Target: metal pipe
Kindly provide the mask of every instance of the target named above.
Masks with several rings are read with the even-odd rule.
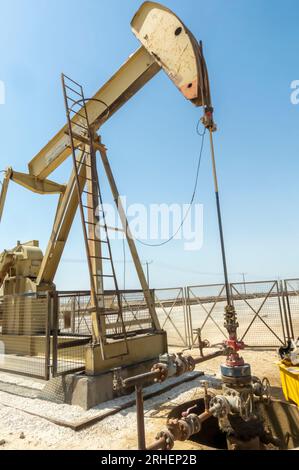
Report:
[[[220,350],[210,354],[203,357],[199,357],[194,359],[194,361],[196,365],[212,359],[217,357],[226,355],[226,353],[224,349],[223,349],[221,350]]]
[[[136,385],[135,389],[136,393],[136,402],[137,424],[138,446],[139,451],[140,450],[145,450],[146,448],[145,435],[144,414],[143,395],[143,390],[141,385]]]
[[[145,449],[148,450],[166,450],[167,448],[166,437],[167,439],[166,435],[159,437],[155,442],[153,442]],[[205,422],[208,419],[212,416],[212,412],[210,411],[205,411],[199,415],[198,416],[198,421],[201,423]],[[173,441],[177,440],[173,436]]]
[[[164,437],[162,437],[153,442],[148,446],[146,450],[152,451],[155,450],[166,450],[166,438]]]
[[[146,381],[150,381],[150,380],[154,381],[155,379],[159,379],[161,374],[160,370],[158,369],[134,376],[126,378],[122,382],[123,387],[126,388],[133,387],[139,385],[144,385]],[[220,356],[224,356],[226,354],[225,349],[222,349],[210,354],[203,357],[193,358],[195,365],[202,363],[209,360]]]
[[[227,267],[224,239],[221,211],[220,204],[218,182],[215,157],[213,139],[213,130],[210,126],[209,129],[211,154],[213,173],[214,184],[216,200],[217,213],[219,230],[221,246],[222,258],[224,274],[225,285],[227,301],[228,305],[232,305],[231,298]]]
[[[142,385],[147,381],[151,380],[153,381],[157,378],[159,377],[160,373],[158,370],[156,371],[151,371],[124,379],[122,383],[125,388],[141,385]]]

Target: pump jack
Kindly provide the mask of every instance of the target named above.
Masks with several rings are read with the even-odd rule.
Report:
[[[80,212],[89,272],[92,304],[91,308],[93,337],[86,351],[86,374],[95,375],[115,367],[132,365],[144,361],[153,360],[167,352],[166,333],[161,330],[153,301],[119,195],[116,183],[107,156],[107,151],[98,134],[99,129],[133,96],[162,69],[184,97],[196,106],[204,109],[203,123],[210,134],[215,187],[227,297],[225,318],[230,337],[227,345],[231,351],[224,373],[231,367],[242,373],[244,364],[237,351],[244,346],[237,341],[237,322],[229,291],[221,219],[212,134],[215,130],[207,69],[203,54],[202,46],[174,13],[158,3],[144,2],[131,22],[132,31],[142,45],[98,91],[92,98],[85,98],[82,86],[63,74],[62,81],[67,120],[67,125],[62,128],[28,164],[29,173],[17,173],[10,167],[6,172],[0,197],[0,220],[2,215],[9,182],[13,181],[39,194],[59,194],[59,201],[50,239],[44,256],[38,246],[38,242],[18,243],[15,249],[3,252],[0,258],[0,286],[4,296],[34,292],[38,295],[55,292],[54,278],[78,207]],[[102,162],[119,215],[152,322],[152,329],[150,334],[127,338],[106,223],[102,208],[102,199],[96,164],[96,152],[99,152]],[[72,154],[73,170],[67,185],[57,184],[47,178],[55,170]],[[104,280],[107,276],[113,279],[118,307],[111,312],[105,304]],[[118,338],[109,338],[106,334],[106,322],[110,315],[116,315],[120,327]],[[104,274],[103,260],[110,262],[111,275]],[[83,200],[84,193],[87,201]]]
[[[10,168],[6,172],[0,198],[0,220],[2,215],[9,182],[13,181],[38,194],[59,194],[59,201],[50,239],[44,256],[38,246],[38,242],[20,243],[13,250],[3,251],[0,260],[0,283],[3,295],[22,294],[33,291],[38,295],[55,292],[54,278],[77,210],[80,210],[91,286],[93,339],[86,353],[86,373],[92,375],[122,365],[128,366],[134,363],[156,358],[167,351],[166,333],[161,330],[153,301],[119,196],[118,189],[108,159],[106,149],[97,133],[103,124],[107,124],[111,116],[119,109],[162,69],[166,73],[185,98],[195,105],[211,108],[208,75],[201,47],[192,34],[174,13],[158,3],[144,2],[134,17],[131,24],[133,32],[142,45],[98,91],[91,99],[86,99],[81,85],[63,75],[62,79],[67,118],[67,123],[28,164],[29,173],[19,173]],[[99,152],[118,212],[153,325],[151,333],[132,339],[127,337],[119,299],[117,311],[110,312],[105,304],[104,285],[105,273],[103,267],[104,257],[110,263],[112,270],[111,274],[118,299],[118,287],[113,264],[106,223],[96,211],[98,205],[101,211],[102,200],[96,167],[96,152]],[[61,165],[71,154],[73,159],[73,169],[69,182],[65,185],[58,184],[48,179],[49,175]],[[121,331],[118,340],[106,338],[105,329],[107,316],[117,313]],[[104,255],[104,245],[108,247],[108,255]],[[84,204],[84,193],[88,201]]]

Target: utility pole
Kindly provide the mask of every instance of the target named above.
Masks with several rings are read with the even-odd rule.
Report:
[[[241,272],[243,273],[239,273],[242,275],[244,288],[244,292],[245,296],[247,293],[246,288],[246,284],[245,275],[248,273]]]
[[[149,268],[149,264],[150,266],[153,262],[153,260],[149,261],[145,261],[146,266],[147,280],[148,287],[149,287],[150,281]]]

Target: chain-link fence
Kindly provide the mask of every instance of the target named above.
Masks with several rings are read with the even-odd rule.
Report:
[[[38,296],[34,294],[27,294],[23,295],[6,295],[1,299],[0,310],[0,370],[8,372],[46,379],[49,379],[50,337],[50,320],[53,304],[53,300],[49,295],[45,296]]]
[[[275,347],[284,344],[286,339],[286,323],[287,319],[282,300],[282,294],[278,281],[256,281],[256,282],[231,283],[230,287],[232,298],[237,315],[239,325],[238,336],[247,346],[258,347]],[[187,296],[187,303],[189,312],[192,335],[191,340],[192,345],[196,344],[199,331],[202,339],[207,339],[211,345],[219,344],[227,338],[227,332],[224,327],[224,313],[227,302],[225,288],[223,284],[212,285],[190,286],[186,288]]]
[[[171,288],[157,289],[154,291],[155,295],[155,302],[156,310],[161,328],[167,332],[168,345],[171,346],[186,347],[190,347],[190,333],[189,316],[186,307],[186,300],[185,291],[183,287]]]
[[[212,346],[223,342],[227,337],[227,333],[223,325],[224,321],[224,309],[226,305],[225,286],[222,284],[214,284],[210,285],[190,286],[186,288],[187,302],[191,328],[191,346],[193,347],[197,343],[199,331],[202,339],[207,339]]]
[[[84,370],[86,346],[92,341],[92,314],[93,310],[89,290],[80,292],[60,292],[53,296],[35,294],[7,296],[0,298],[0,370],[48,379],[52,370],[53,376]],[[285,343],[286,339],[299,336],[299,279],[288,279],[283,282],[271,281],[234,283],[230,285],[231,292],[239,323],[238,336],[246,345],[256,347],[276,347]],[[198,339],[207,340],[212,346],[221,343],[227,338],[227,332],[224,327],[224,314],[226,303],[225,286],[220,284],[157,289],[152,294],[161,328],[167,332],[169,346],[180,348],[198,347]],[[106,341],[121,340],[125,333],[127,337],[151,332],[155,330],[142,290],[119,291],[121,303],[122,319],[119,315],[118,303],[115,291],[106,291],[105,296],[105,309],[109,314],[105,316]]]
[[[278,281],[255,281],[257,282],[235,283],[231,284],[231,290],[235,307],[238,317],[239,326],[238,331],[239,339],[249,346],[275,347],[284,344],[286,339],[285,324],[285,319],[280,288]]]
[[[57,315],[53,332],[53,375],[55,376],[82,370],[83,371],[85,367],[85,350],[87,345],[91,342],[92,334],[92,313],[94,310],[91,299],[90,291],[82,291],[78,292],[58,292],[57,297]],[[154,326],[145,299],[144,294],[142,290],[127,290],[118,292],[119,298],[121,305],[121,312],[120,310],[116,291],[105,291],[104,301],[105,305],[105,314],[104,318],[105,338],[107,342],[115,340],[124,339],[139,334],[146,334],[154,330]]]

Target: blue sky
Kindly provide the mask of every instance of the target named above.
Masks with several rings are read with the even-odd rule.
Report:
[[[215,140],[229,271],[232,280],[240,280],[243,271],[249,280],[299,276],[299,220],[298,215],[299,137],[298,133],[299,107],[290,103],[290,83],[299,78],[298,44],[299,40],[298,18],[299,6],[297,0],[209,0],[165,0],[164,4],[176,12],[198,39],[203,40],[218,128]],[[0,0],[0,79],[6,84],[6,104],[0,107],[1,144],[0,169],[10,166],[20,171],[26,171],[28,162],[65,122],[65,117],[59,74],[64,72],[83,84],[87,95],[93,94],[119,67],[139,45],[130,28],[130,22],[141,1],[130,0]],[[160,73],[148,84],[102,128],[102,138],[109,150],[109,156],[121,194],[126,195],[129,203],[189,203],[201,139],[195,132],[196,124],[202,113],[183,98],[164,74]],[[204,204],[204,245],[198,252],[183,251],[183,242],[175,241],[161,248],[138,247],[141,260],[153,260],[151,267],[151,284],[156,287],[214,283],[222,280],[220,251],[208,145],[206,141],[196,201]],[[45,250],[52,224],[58,197],[35,195],[11,183],[0,233],[0,250],[14,246],[16,240],[38,239]],[[59,289],[88,288],[85,262],[71,262],[84,258],[80,224],[76,219],[56,280]],[[113,244],[120,286],[122,286],[122,247],[120,242]],[[57,181],[67,182],[71,167],[67,161],[54,175]],[[127,287],[137,287],[136,277],[129,261],[127,267]],[[104,187],[105,200],[110,200]]]

